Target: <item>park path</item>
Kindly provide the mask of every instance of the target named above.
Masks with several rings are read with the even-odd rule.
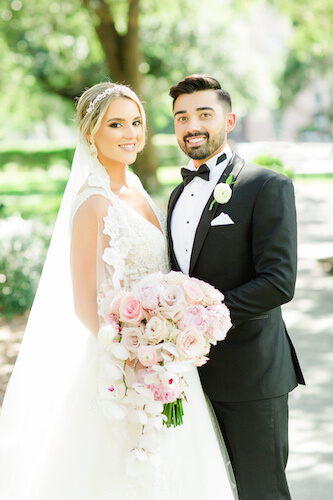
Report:
[[[298,217],[299,266],[295,297],[292,302],[283,307],[285,321],[298,353],[307,383],[307,387],[299,387],[290,394],[290,455],[287,472],[293,500],[333,500],[333,369],[333,276],[325,272],[318,262],[321,257],[333,257],[333,182],[296,182],[295,186]],[[19,348],[25,322],[25,318],[20,318],[10,325],[0,324],[0,401]]]
[[[295,182],[296,202],[298,217],[298,233],[299,249],[298,274],[295,297],[291,302],[283,307],[283,314],[291,337],[295,345],[308,386],[295,389],[290,395],[290,456],[287,471],[293,500],[333,500],[333,323],[333,275],[326,272],[318,262],[320,258],[333,257],[333,182],[307,182]]]

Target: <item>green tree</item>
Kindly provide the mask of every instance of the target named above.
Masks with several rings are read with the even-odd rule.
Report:
[[[302,0],[295,2],[291,2],[287,0],[271,0],[272,3],[276,5],[280,12],[288,17],[292,27],[289,39],[289,51],[284,70],[281,75],[279,85],[281,89],[280,106],[284,107],[291,103],[297,93],[304,88],[307,83],[312,80],[314,75],[320,75],[330,80],[333,89],[333,0],[319,0],[315,2],[308,0]]]

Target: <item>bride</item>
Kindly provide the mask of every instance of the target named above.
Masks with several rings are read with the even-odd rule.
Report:
[[[161,447],[162,463],[157,467],[143,465],[139,476],[130,476],[125,468],[131,433],[135,432],[134,425],[123,421],[120,425],[111,423],[104,417],[97,403],[98,369],[99,356],[97,334],[104,315],[104,307],[122,288],[126,288],[150,273],[169,271],[168,254],[165,233],[165,218],[146,192],[137,176],[128,170],[127,165],[134,162],[145,141],[145,114],[141,103],[135,93],[126,86],[102,82],[84,92],[78,102],[77,111],[80,139],[74,158],[72,171],[59,212],[48,254],[15,368],[7,389],[0,421],[0,499],[5,500],[176,500],[217,499],[230,500],[236,498],[235,488],[225,448],[203,394],[196,370],[186,376],[189,385],[183,426],[163,431]]]

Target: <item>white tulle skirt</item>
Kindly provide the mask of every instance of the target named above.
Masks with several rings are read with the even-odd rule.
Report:
[[[122,422],[114,424],[106,420],[96,403],[96,395],[98,364],[96,342],[93,338],[87,344],[86,354],[62,409],[54,419],[52,428],[45,432],[42,444],[35,454],[33,439],[30,445],[26,435],[24,447],[17,446],[17,456],[10,453],[13,439],[20,440],[19,431],[16,437],[2,435],[0,485],[1,500],[193,500],[233,500],[237,495],[230,464],[224,445],[203,393],[196,369],[186,375],[188,403],[184,405],[184,424],[176,428],[164,429],[161,442],[161,464],[157,468],[144,462],[140,476],[129,476],[126,472],[126,459],[130,445],[128,436],[137,430]],[[6,461],[6,445],[9,453]]]

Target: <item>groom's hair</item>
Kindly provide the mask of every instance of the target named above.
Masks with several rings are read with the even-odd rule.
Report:
[[[169,94],[173,100],[173,107],[176,100],[180,95],[187,94],[191,94],[198,91],[209,90],[215,90],[217,94],[220,101],[227,107],[227,111],[231,113],[232,107],[232,102],[231,97],[228,91],[222,89],[220,83],[214,78],[208,75],[202,74],[194,74],[186,77],[170,88]]]

